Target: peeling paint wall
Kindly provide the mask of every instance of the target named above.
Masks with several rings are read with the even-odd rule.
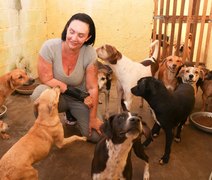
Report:
[[[7,72],[14,68],[18,66],[26,66],[31,72],[32,76],[37,76],[36,68],[36,63],[37,59],[38,51],[43,42],[47,38],[46,13],[46,0],[0,0],[0,74]]]
[[[139,61],[148,56],[149,52],[150,39],[151,35],[154,1],[140,0],[60,0],[0,0],[0,75],[12,69],[16,66],[29,66],[29,68],[32,72],[33,76],[37,76],[36,64],[39,50],[46,39],[60,37],[65,24],[72,15],[78,12],[83,12],[89,14],[93,19],[95,23],[97,32],[96,42],[94,46],[97,47],[107,43],[114,46],[125,55],[132,59]],[[208,59],[212,59],[212,42],[210,44]],[[208,67],[212,70],[212,61],[208,61]]]

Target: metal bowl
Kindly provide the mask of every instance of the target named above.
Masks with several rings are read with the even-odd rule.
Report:
[[[7,110],[7,107],[4,105],[3,104],[0,108],[0,118],[3,117]]]
[[[190,116],[190,120],[193,125],[198,128],[206,132],[211,133],[212,133],[212,126],[209,126],[203,124],[205,123],[201,124],[200,122],[197,122],[197,118],[199,119],[206,117],[210,118],[210,125],[212,122],[212,113],[210,112],[194,112],[196,113],[192,113]]]
[[[28,85],[24,85],[16,89],[16,93],[17,92],[20,94],[27,95],[31,95],[36,87],[40,84],[38,83],[33,83],[35,84]]]

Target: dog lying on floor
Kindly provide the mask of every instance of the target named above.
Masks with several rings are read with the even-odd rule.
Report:
[[[203,93],[202,94],[202,109],[200,110],[205,111],[207,108],[207,101],[211,96],[212,98],[212,71],[209,71],[205,76],[203,81],[200,85],[201,88]]]
[[[30,83],[34,82],[34,79],[33,79],[28,76],[24,70],[20,69],[15,69],[10,72],[0,77],[0,107],[1,107],[8,96],[12,94],[15,90],[17,88],[21,86],[26,83]]]
[[[37,170],[32,167],[32,164],[42,159],[47,156],[49,152],[52,145],[55,144],[59,149],[77,140],[86,141],[86,137],[72,136],[68,138],[64,138],[63,127],[58,114],[58,103],[60,92],[59,86],[54,88],[45,90],[35,102],[35,111],[38,112],[38,116],[34,124],[30,130],[4,154],[0,161],[0,170],[1,180],[11,179],[38,179],[38,174]]]
[[[127,109],[130,110],[131,108],[132,99],[132,95],[130,91],[131,88],[136,85],[137,81],[142,77],[150,76],[154,76],[154,75],[158,69],[157,56],[158,58],[159,41],[157,40],[151,44],[151,48],[155,47],[154,53],[153,53],[152,57],[144,59],[141,63],[133,61],[120,53],[116,48],[110,45],[105,45],[100,47],[96,49],[98,57],[108,64],[110,66],[114,73],[117,79],[117,85],[118,106],[118,110],[119,114],[122,111],[121,106],[121,99],[123,99],[126,101]]]
[[[181,58],[177,56],[169,56],[163,60],[159,65],[158,79],[162,81],[168,90],[173,91],[176,89],[178,82],[176,76],[177,73],[179,68],[183,65],[182,58]]]
[[[91,172],[93,180],[106,179],[115,180],[122,179],[131,180],[132,178],[131,148],[133,148],[135,153],[139,158],[144,160],[145,162],[144,175],[143,173],[144,180],[149,180],[149,169],[148,156],[144,152],[143,147],[141,143],[141,134],[143,133],[147,136],[149,136],[150,132],[149,128],[147,127],[145,123],[142,123],[141,118],[128,112],[123,112],[123,113],[111,116],[101,127],[101,132],[102,130],[103,135],[101,139],[97,144],[95,148],[94,155],[92,162],[92,168]]]
[[[98,71],[98,84],[99,94],[102,93],[105,95],[105,108],[104,119],[108,119],[109,117],[109,105],[110,91],[111,87],[112,75],[113,71],[112,70],[109,66],[104,64],[99,61],[97,61]],[[99,99],[99,103],[102,104],[102,103]]]
[[[152,129],[152,135],[157,134],[162,127],[164,131],[166,139],[165,146],[165,152],[160,160],[160,164],[168,163],[170,155],[171,150],[171,146],[173,139],[173,129],[177,126],[177,130],[175,138],[178,142],[181,140],[181,135],[180,137],[182,127],[186,121],[189,115],[193,109],[195,101],[194,91],[193,87],[189,84],[185,83],[181,83],[173,93],[169,92],[161,81],[158,80],[153,77],[146,77],[140,79],[137,84],[137,86],[133,87],[131,90],[134,95],[143,97],[147,101],[154,113],[155,121],[154,125]],[[143,143],[146,146],[148,146],[152,140],[152,136]]]
[[[7,134],[6,133],[6,132],[8,128],[8,124],[7,124],[4,122],[0,120],[0,134],[3,140],[4,139],[8,139],[11,137]]]

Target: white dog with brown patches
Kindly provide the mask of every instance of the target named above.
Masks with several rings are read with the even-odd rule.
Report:
[[[158,69],[157,56],[158,58],[159,41],[157,40],[151,44],[151,48],[155,47],[154,53],[153,53],[152,57],[144,59],[141,63],[137,62],[134,61],[123,55],[114,47],[110,45],[104,45],[96,49],[98,57],[107,63],[112,69],[117,79],[117,84],[118,108],[118,112],[121,112],[121,99],[125,99],[127,108],[129,111],[131,108],[132,101],[132,97],[131,88],[135,86],[138,80],[143,77],[150,76],[154,76],[154,75]]]

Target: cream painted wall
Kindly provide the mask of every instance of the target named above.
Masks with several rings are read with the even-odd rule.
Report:
[[[37,72],[36,67],[38,51],[43,42],[47,38],[46,19],[46,0],[0,0],[0,74],[4,74],[17,66],[27,66],[31,71],[32,76],[37,76]]]
[[[30,64],[30,67],[34,76],[37,76],[36,68],[38,52],[42,44],[46,39],[60,37],[65,24],[72,15],[78,12],[83,12],[89,14],[93,19],[96,25],[97,35],[95,46],[96,47],[106,43],[113,45],[124,54],[132,59],[139,61],[148,56],[152,25],[153,9],[154,5],[153,0],[148,1],[144,0],[64,0],[0,0],[0,75],[12,69],[20,61]],[[212,43],[210,43],[208,59],[212,59]],[[212,61],[207,61],[208,68],[212,69]]]
[[[107,43],[113,45],[127,56],[133,59],[137,60],[142,59],[148,56],[151,33],[153,10],[153,1],[135,0],[83,0],[65,0],[61,1],[57,0],[47,0],[47,9],[48,31],[48,38],[60,37],[62,31],[65,25],[65,24],[72,15],[79,12],[83,12],[89,14],[93,19],[95,23],[96,27],[97,35],[96,40],[95,47],[101,46],[103,44]]]

